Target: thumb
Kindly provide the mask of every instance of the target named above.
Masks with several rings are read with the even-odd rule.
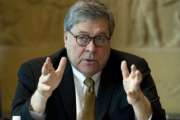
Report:
[[[121,63],[121,68],[123,79],[124,79],[128,78],[129,74],[129,71],[127,65],[127,63],[124,59]]]

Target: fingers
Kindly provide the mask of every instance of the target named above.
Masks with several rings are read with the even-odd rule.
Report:
[[[59,63],[59,65],[57,69],[56,68],[56,72],[59,76],[63,76],[62,75],[64,72],[66,65],[67,61],[66,57],[62,57]]]
[[[139,81],[143,80],[142,79],[142,75],[140,71],[138,70],[134,64],[132,64],[130,69],[131,69],[129,72],[128,68],[127,63],[125,60],[121,62],[121,72],[122,70],[123,79],[127,79],[129,77],[133,79],[135,79]]]
[[[50,57],[47,57],[42,67],[42,73],[43,75],[47,75],[47,74],[52,72],[53,71],[54,71],[53,65],[52,65]]]
[[[137,69],[135,65],[133,65],[135,64],[131,65],[131,73],[130,74],[132,78],[135,78],[136,77],[136,73]]]
[[[135,65],[133,65],[135,64],[131,65],[131,72],[135,73],[135,72],[137,69]]]
[[[141,72],[137,69],[135,65],[131,65],[131,71],[130,76],[133,80],[134,78],[134,80],[136,84],[140,84],[142,80],[142,76]]]
[[[57,69],[55,71],[53,65],[50,58],[51,57],[47,57],[42,67],[42,74],[39,79],[38,87],[39,91],[43,94],[42,95],[46,96],[50,96],[51,95],[53,90],[56,88],[57,88],[57,87],[61,81],[65,68],[66,64],[66,60],[67,61],[65,57],[62,57],[59,63],[59,65]]]
[[[138,70],[136,70],[135,74],[137,82],[140,84],[142,80],[142,75],[140,71]]]
[[[127,62],[125,60],[121,62],[121,68],[123,79],[127,79],[129,76],[129,71],[127,66]]]

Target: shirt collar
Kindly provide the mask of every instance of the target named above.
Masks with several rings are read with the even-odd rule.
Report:
[[[86,77],[86,76],[78,70],[72,65],[71,64],[72,68],[72,69],[74,77],[77,77],[75,78],[79,80],[82,85],[84,81]],[[94,81],[96,85],[96,82],[100,81],[101,71],[95,74],[91,77]]]

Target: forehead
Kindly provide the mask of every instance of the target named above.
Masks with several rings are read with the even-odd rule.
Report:
[[[85,20],[78,23],[73,26],[71,30],[74,31],[81,31],[93,33],[103,32],[107,33],[109,32],[108,29],[108,21],[105,19],[92,19],[94,20],[89,19],[87,20]]]

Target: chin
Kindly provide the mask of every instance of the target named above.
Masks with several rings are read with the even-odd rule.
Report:
[[[100,69],[99,66],[95,65],[81,65],[80,67],[79,65],[79,70],[86,76],[92,76],[98,72],[99,72]]]
[[[97,71],[91,70],[82,70],[82,72],[85,76],[90,77],[94,75],[96,72],[97,74]]]

